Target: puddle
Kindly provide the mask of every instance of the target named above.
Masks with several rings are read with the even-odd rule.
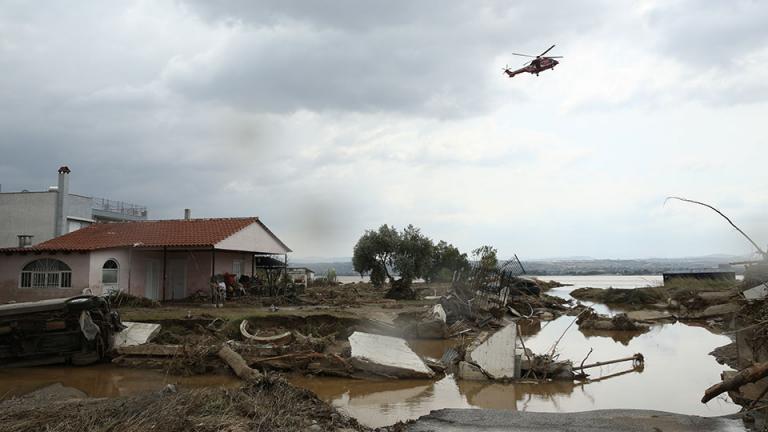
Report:
[[[731,342],[727,337],[713,334],[703,328],[678,323],[655,326],[646,334],[612,332],[615,338],[583,335],[574,324],[558,345],[560,356],[580,362],[591,348],[595,349],[587,362],[616,359],[639,353],[645,354],[646,362],[643,372],[634,372],[592,383],[575,385],[569,382],[556,382],[544,384],[504,384],[464,381],[456,381],[450,376],[435,382],[410,380],[372,382],[331,378],[297,376],[290,379],[292,383],[310,389],[322,398],[367,425],[374,427],[390,425],[398,421],[418,418],[432,410],[444,408],[481,408],[549,412],[566,412],[618,408],[646,409],[705,416],[718,416],[738,412],[740,407],[727,400],[715,400],[706,405],[699,402],[704,390],[719,380],[720,372],[725,369],[708,354],[713,348]],[[562,317],[554,321],[543,324],[537,333],[526,337],[526,346],[537,352],[545,352],[572,321],[573,317]],[[412,347],[423,356],[440,357],[447,341],[412,341]],[[588,370],[594,380],[628,370],[629,364],[623,363]]]

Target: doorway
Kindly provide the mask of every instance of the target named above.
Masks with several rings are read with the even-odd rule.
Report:
[[[171,298],[175,300],[179,300],[187,297],[186,288],[186,259],[173,259],[168,261],[168,285],[170,289]]]
[[[146,261],[145,268],[146,268],[145,283],[145,296],[150,299],[155,300],[159,300],[160,274],[160,261],[158,260],[151,259]]]

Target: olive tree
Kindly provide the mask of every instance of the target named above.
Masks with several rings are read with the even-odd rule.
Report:
[[[366,273],[370,274],[371,282],[374,286],[379,287],[385,283],[387,278],[391,278],[389,271],[394,265],[394,258],[399,236],[395,228],[391,228],[386,224],[381,226],[378,230],[368,230],[363,234],[354,247],[352,259],[354,270],[362,275]]]
[[[462,253],[453,245],[441,240],[434,246],[430,268],[426,276],[427,282],[448,282],[452,281],[455,274],[469,271],[470,266],[469,261],[466,253]]]
[[[411,225],[399,232],[393,227],[384,224],[377,230],[368,230],[360,238],[354,248],[353,255],[353,265],[355,270],[361,274],[369,273],[374,286],[380,287],[388,280],[395,287],[401,287],[410,290],[411,281],[415,278],[426,277],[431,264],[433,247],[432,241],[421,233],[419,229]]]

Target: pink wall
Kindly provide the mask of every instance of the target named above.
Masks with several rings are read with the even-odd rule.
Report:
[[[103,294],[102,279],[102,267],[108,259],[115,259],[119,264],[118,281],[119,289],[130,294],[152,298],[163,299],[163,252],[159,250],[147,250],[132,248],[114,248],[95,251],[89,253],[55,254],[0,255],[0,303],[11,301],[30,301],[52,298],[73,296],[81,294],[84,288],[90,288],[95,295]],[[210,293],[209,282],[211,275],[211,250],[189,251],[169,251],[166,256],[166,277],[165,300],[179,299],[180,289],[174,293],[172,267],[180,269],[175,276],[182,274],[183,297],[187,297],[199,290],[206,294]],[[72,289],[61,289],[18,288],[21,269],[29,262],[41,258],[54,258],[65,262],[72,270]],[[242,274],[251,275],[251,254],[244,252],[232,252],[216,251],[214,274],[233,273],[233,261],[242,260]],[[156,287],[156,292],[151,291],[151,283]],[[154,262],[154,272],[149,268]]]
[[[89,254],[72,253],[68,254],[30,254],[23,255],[16,254],[10,255],[0,255],[0,303],[6,303],[10,301],[20,302],[41,300],[51,298],[69,297],[82,294],[82,290],[89,287],[90,272],[89,265]],[[23,267],[30,262],[41,258],[51,258],[59,260],[67,264],[72,271],[72,288],[65,289],[19,288],[20,273]]]
[[[172,285],[171,267],[175,265],[183,267],[185,287],[183,298],[200,291],[207,295],[210,291],[209,282],[211,275],[211,251],[207,250],[191,251],[177,251],[169,250],[166,254],[166,275],[165,300],[179,300],[178,292],[174,292]],[[121,272],[121,289],[134,295],[152,297],[151,291],[147,286],[148,271],[149,261],[154,261],[158,275],[156,282],[158,289],[157,298],[162,299],[162,278],[163,252],[158,250],[146,251],[148,250],[133,249],[131,258],[132,266],[130,277],[130,289],[127,280],[129,272]],[[243,273],[250,275],[251,268],[250,253],[216,251],[214,274],[218,274],[227,272],[233,273],[233,260],[243,260]],[[127,282],[122,282],[123,275]]]

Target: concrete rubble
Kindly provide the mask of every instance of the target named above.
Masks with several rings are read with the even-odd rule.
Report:
[[[482,333],[467,349],[465,359],[469,362],[474,364],[480,368],[492,379],[511,379],[519,377],[519,367],[516,373],[516,355],[517,325],[513,323],[506,326],[502,329],[492,334]]]
[[[761,284],[746,290],[742,292],[747,301],[761,300],[765,299],[768,294],[768,283],[763,283]]]
[[[371,334],[356,331],[349,338],[351,349],[351,357],[348,363],[361,370],[378,375],[399,378],[432,378],[434,373],[426,364],[408,345],[404,339],[394,337]]]
[[[471,363],[464,361],[460,361],[458,364],[457,376],[462,379],[467,380],[482,381],[489,380],[481,368]]]
[[[129,322],[125,321],[121,323],[127,327],[115,335],[114,346],[116,348],[146,344],[159,334],[161,328],[160,324],[147,323]]]
[[[436,304],[428,313],[425,319],[418,323],[416,327],[416,332],[418,337],[428,339],[443,339],[448,337],[448,328],[446,322],[446,313],[441,304]]]

